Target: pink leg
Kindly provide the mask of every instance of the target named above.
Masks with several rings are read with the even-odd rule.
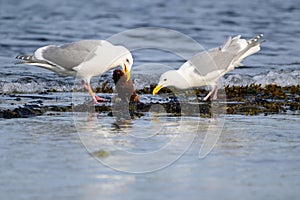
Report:
[[[203,101],[207,101],[210,96],[214,93],[213,99],[214,101],[217,96],[216,95],[217,91],[216,93],[217,88],[217,84],[215,87],[214,85],[212,89],[203,99]]]
[[[106,100],[106,99],[98,97],[92,90],[92,89],[89,84],[87,84],[83,81],[82,80],[82,84],[85,89],[88,90],[89,94],[92,96],[94,103],[98,104],[100,102],[105,102]]]
[[[212,89],[203,99],[203,101],[207,101],[208,99],[214,91],[214,89]]]
[[[100,97],[95,94],[94,93],[93,100],[95,98],[97,102],[106,102],[106,99]]]
[[[217,100],[218,87],[218,83],[215,87],[214,95],[212,100]]]

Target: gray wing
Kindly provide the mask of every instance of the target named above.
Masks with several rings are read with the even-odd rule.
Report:
[[[105,45],[111,45],[111,44],[105,41],[99,40],[84,40],[76,42],[67,44],[60,46],[56,46],[52,45],[38,49],[35,53],[34,55],[36,59],[41,60],[43,59],[50,63],[61,67],[67,70],[71,70],[75,67],[79,65],[84,61],[91,57],[92,52],[97,46]]]
[[[212,49],[208,51],[198,53],[189,60],[187,61],[189,65],[185,65],[188,66],[193,67],[195,73],[200,74],[198,75],[204,76],[209,73],[216,70],[221,70],[228,71],[232,70],[241,63],[244,58],[257,52],[260,50],[260,45],[265,41],[258,41],[264,36],[261,34],[247,41],[244,39],[240,39],[241,35],[239,35],[233,38],[229,37],[222,46]]]
[[[202,76],[204,76],[209,73],[216,70],[226,70],[232,62],[236,55],[237,55],[237,51],[222,51],[223,48],[228,48],[228,44],[229,46],[232,40],[230,36],[223,45],[217,48],[209,49],[211,50],[201,52],[195,55],[189,60],[187,61],[190,65],[190,66],[194,67],[194,72]]]

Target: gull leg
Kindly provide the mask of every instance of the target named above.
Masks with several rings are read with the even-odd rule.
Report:
[[[203,101],[207,101],[208,99],[213,93],[215,89],[216,88],[212,88],[212,89],[203,99]]]
[[[87,84],[83,81],[81,82],[83,86],[88,92],[92,97],[94,101],[94,103],[98,103],[99,101],[102,102],[107,101],[103,98],[98,97],[94,92],[93,92],[91,87],[90,84]]]
[[[217,98],[218,89],[218,85],[217,83],[214,90],[214,94],[212,100],[216,100]]]
[[[216,83],[216,85],[212,87],[212,89],[203,99],[203,101],[207,101],[209,97],[213,94],[215,95],[213,96],[212,100],[216,100],[217,98],[217,94],[218,86]]]

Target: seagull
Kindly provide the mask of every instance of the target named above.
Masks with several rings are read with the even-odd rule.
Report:
[[[159,82],[153,91],[153,95],[157,94],[161,88],[168,87],[175,87],[179,89],[185,89],[198,87],[203,86],[209,86],[213,89],[202,99],[206,102],[210,96],[213,95],[213,100],[217,100],[217,92],[218,88],[217,83],[218,79],[223,76],[230,71],[234,70],[236,67],[241,66],[241,62],[247,57],[259,51],[261,43],[266,42],[259,40],[264,36],[261,34],[249,40],[241,39],[241,35],[237,35],[235,38],[230,37],[226,40],[224,44],[216,48],[211,49],[207,51],[203,51],[195,55],[190,59],[183,64],[178,70],[170,70],[161,75]]]
[[[121,66],[124,73],[125,73],[128,81],[130,78],[130,73],[133,62],[132,56],[129,50],[123,46],[116,46],[104,40],[82,40],[77,42],[62,44],[64,45],[50,45],[38,48],[32,55],[20,55],[15,58],[23,60],[15,64],[23,64],[32,65],[47,69],[61,75],[77,77],[82,80],[81,84],[88,92],[92,97],[94,102],[98,104],[98,101],[104,101],[105,99],[98,97],[93,91],[90,84],[90,81],[92,77],[100,75],[109,70],[116,67]]]

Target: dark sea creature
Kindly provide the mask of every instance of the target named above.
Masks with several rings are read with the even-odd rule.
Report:
[[[133,84],[132,80],[127,80],[127,76],[122,70],[116,69],[113,73],[113,79],[116,86],[117,94],[118,92],[118,97],[121,98],[122,101],[128,102],[139,102],[139,96],[137,95],[133,86]]]

